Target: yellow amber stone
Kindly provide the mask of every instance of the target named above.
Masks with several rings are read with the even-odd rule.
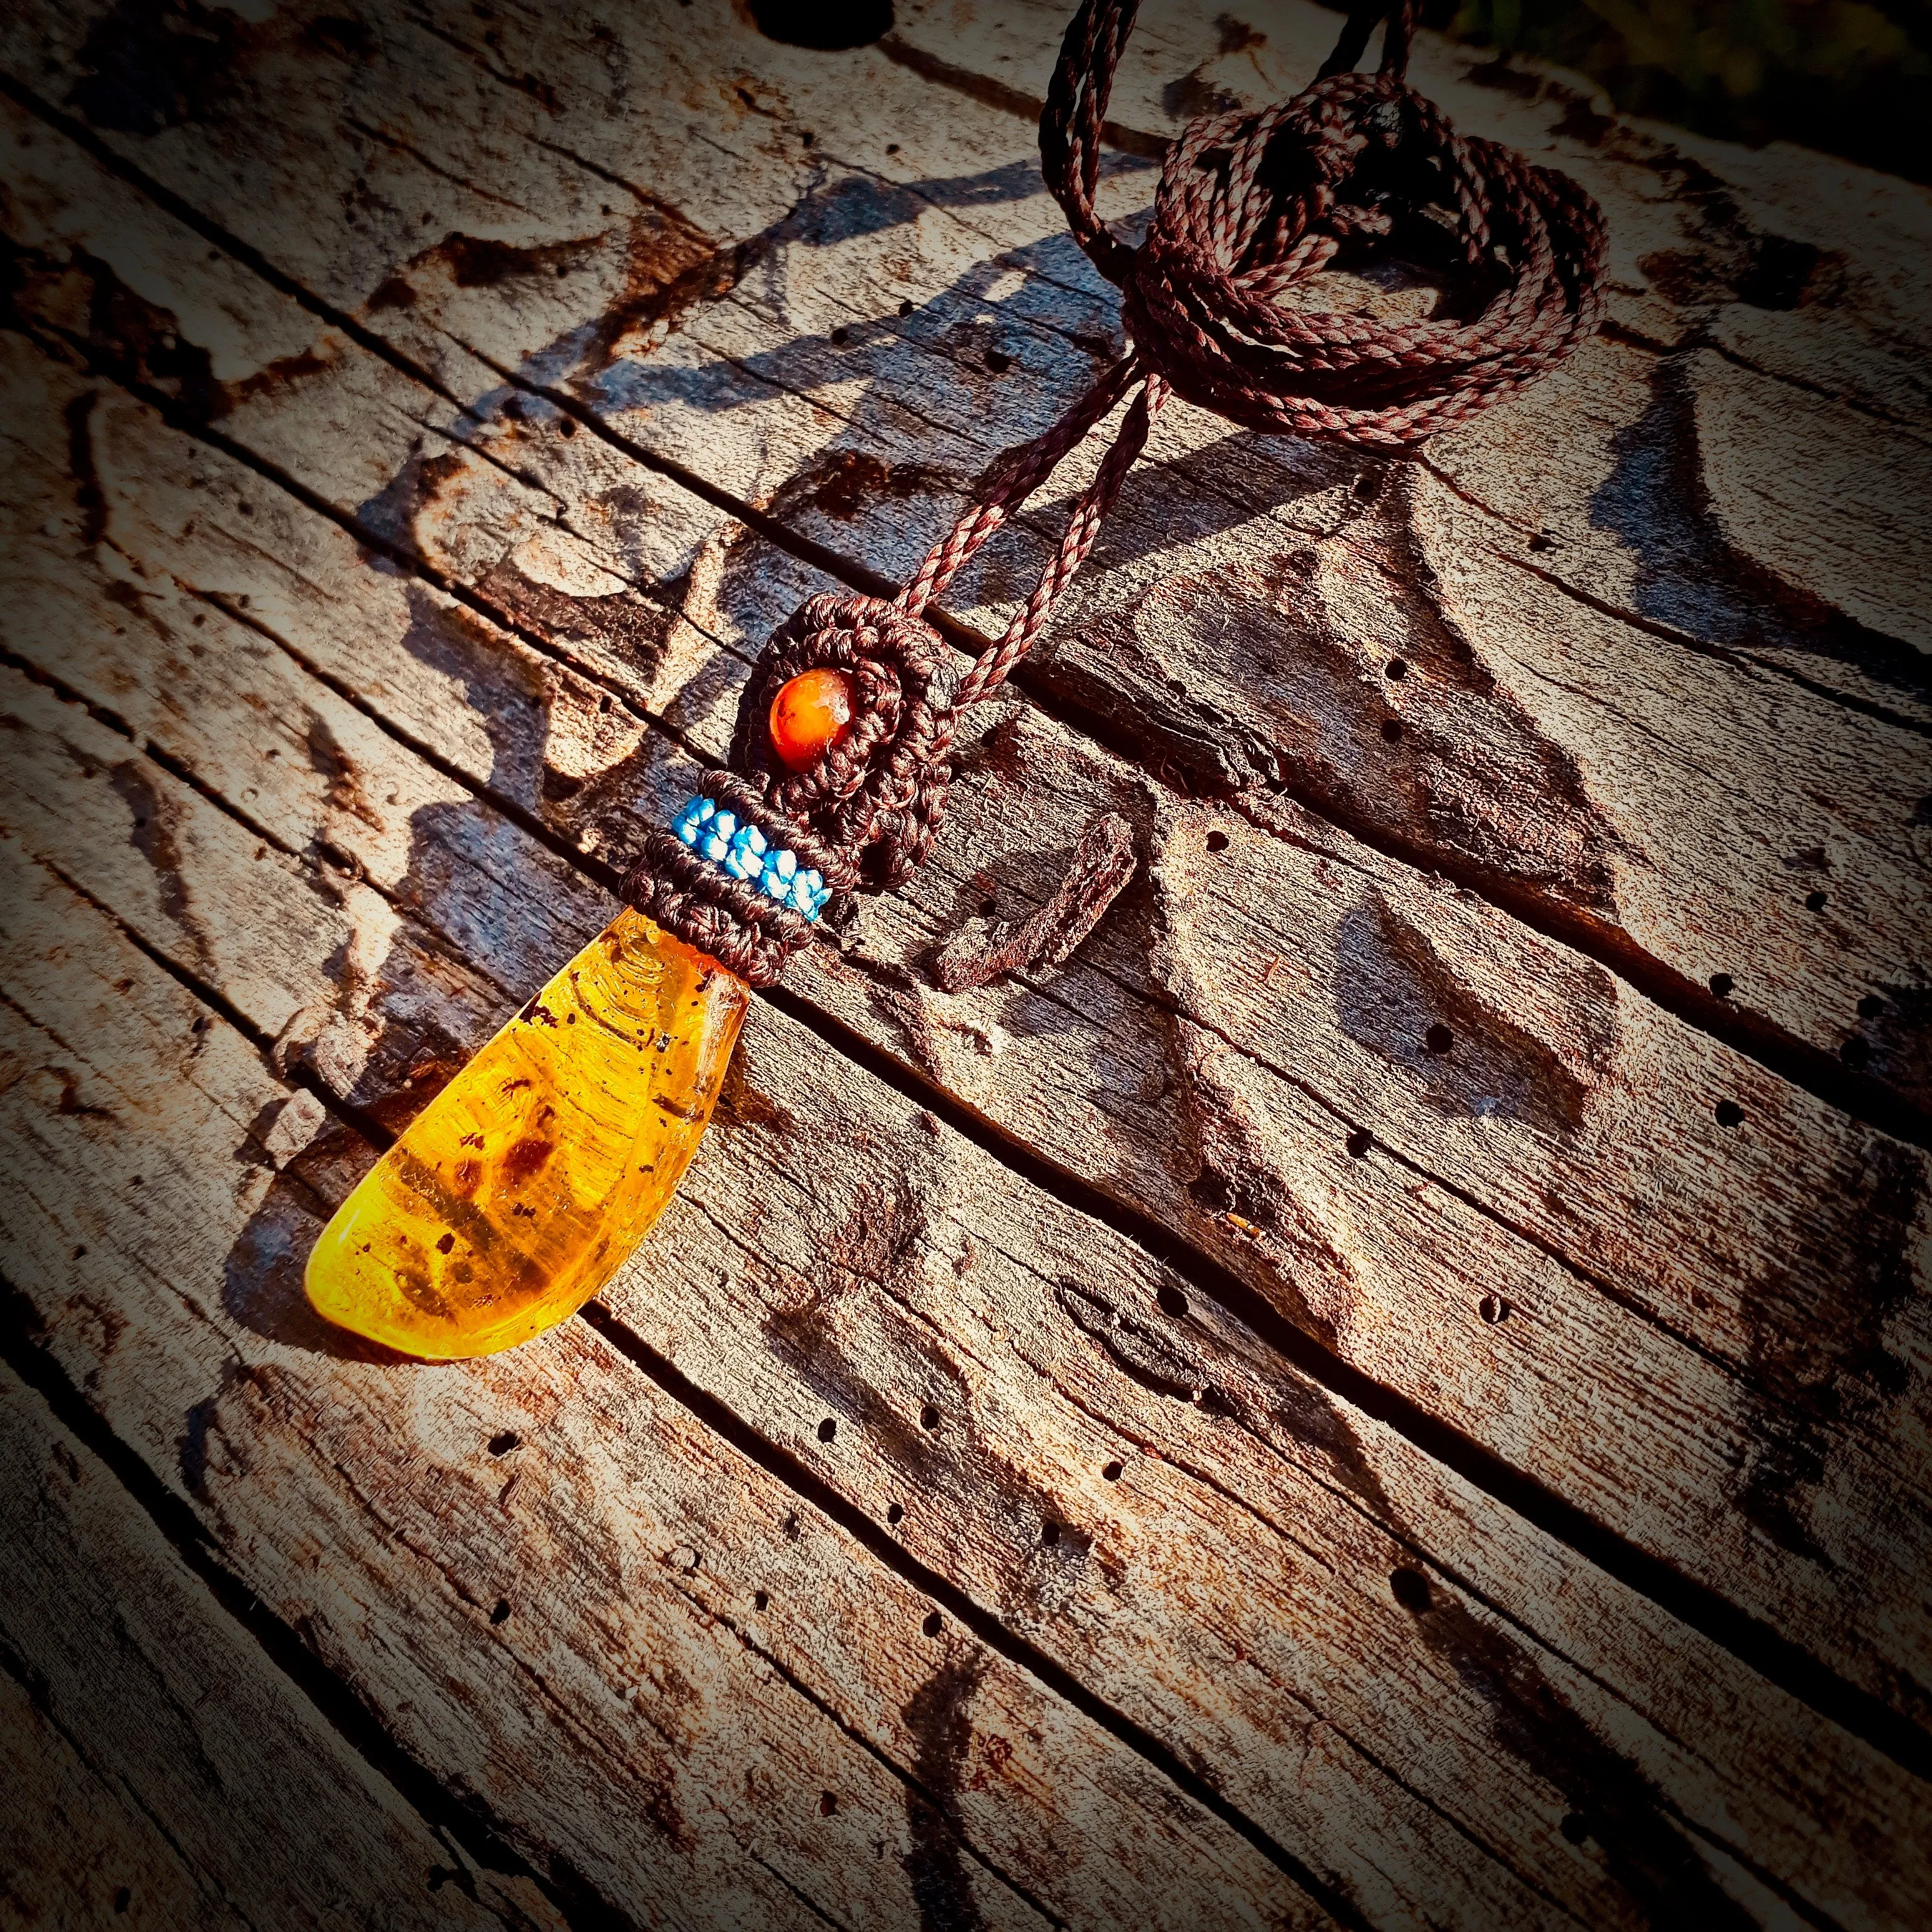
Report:
[[[328,1320],[368,1339],[420,1358],[481,1356],[514,1346],[565,1318],[596,1292],[649,1231],[671,1198],[706,1130],[750,995],[742,980],[641,915],[628,909],[549,982],[429,1105],[337,1211],[310,1257],[304,1280],[309,1300]]]

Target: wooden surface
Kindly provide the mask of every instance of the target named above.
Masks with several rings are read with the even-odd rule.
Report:
[[[1459,122],[1574,171],[1609,215],[1614,286],[1604,334],[1528,394],[1395,462],[1251,436],[1174,404],[1036,662],[968,724],[947,829],[930,866],[754,1006],[718,1118],[676,1204],[598,1304],[508,1356],[436,1368],[367,1358],[306,1312],[301,1265],[332,1204],[470,1051],[604,920],[637,841],[721,758],[748,659],[803,594],[902,575],[1001,444],[1043,428],[1119,338],[1118,313],[1038,182],[1034,126],[1061,0],[904,5],[878,46],[830,55],[780,46],[726,8],[313,4],[233,11],[17,10],[0,30],[7,296],[0,740],[2,1764],[0,1923],[740,1926],[1916,1926],[1932,1916],[1932,1300],[1928,1222],[1932,251],[1925,192],[1787,147],[1751,153],[1617,120],[1566,76],[1422,40],[1415,78]],[[1144,209],[1160,146],[1191,112],[1292,92],[1333,41],[1336,16],[1308,4],[1237,17],[1177,0],[1142,22],[1116,88],[1106,211]],[[930,962],[964,926],[1036,907],[1103,812],[1132,827],[1139,876],[1064,967],[946,995]],[[946,620],[963,653],[1002,625],[1083,478],[1080,461],[962,580]],[[1429,299],[1396,275],[1340,298],[1399,308]]]

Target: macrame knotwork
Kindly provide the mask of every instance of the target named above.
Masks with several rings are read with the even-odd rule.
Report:
[[[772,635],[742,693],[728,769],[710,787],[716,802],[819,872],[834,893],[888,890],[903,883],[925,859],[939,830],[951,774],[950,754],[959,704],[959,682],[947,648],[928,626],[895,604],[856,594],[811,598]],[[625,887],[632,904],[756,986],[774,982],[790,953],[810,936],[810,923],[751,885],[719,871],[668,832],[652,832]],[[782,686],[803,672],[822,668],[843,672],[852,682],[854,718],[848,732],[804,772],[790,772],[772,753],[766,726],[772,702]]]
[[[1137,0],[1085,0],[1066,34],[1041,123],[1042,171],[1083,250],[1120,290],[1127,349],[1044,434],[994,460],[956,521],[892,602],[855,594],[812,597],[772,636],[742,694],[727,771],[712,784],[716,808],[820,874],[832,895],[896,887],[925,860],[943,818],[957,716],[998,689],[1030,648],[1091,545],[1168,396],[1174,392],[1249,429],[1396,450],[1473,414],[1552,368],[1598,327],[1606,248],[1601,213],[1575,182],[1492,142],[1465,138],[1405,80],[1416,0],[1369,0],[1354,10],[1317,80],[1287,103],[1194,122],[1167,154],[1146,239],[1132,248],[1111,232],[1094,210],[1107,100]],[[1027,603],[962,680],[924,614],[979,548],[1047,481],[1062,459],[1124,402],[1120,425]],[[633,904],[756,986],[770,985],[812,930],[807,916],[694,851],[688,837],[653,832],[625,888]],[[1374,246],[1442,272],[1452,284],[1442,315],[1394,324],[1300,306],[1297,286]],[[805,772],[789,772],[772,752],[766,724],[772,699],[791,678],[824,668],[845,673],[854,692],[849,729]],[[1352,71],[1378,20],[1388,26],[1378,71]],[[1100,915],[1089,890],[1061,895],[1088,929]],[[1053,956],[1050,935],[1031,935],[1030,956]],[[1116,892],[1131,867],[1095,872]]]
[[[1493,142],[1464,137],[1406,80],[1415,0],[1372,0],[1353,12],[1320,76],[1288,103],[1193,122],[1167,155],[1145,243],[1130,249],[1111,233],[1094,212],[1102,127],[1114,70],[1133,22],[1135,4],[1088,0],[1069,28],[1041,126],[1043,171],[1078,242],[1102,274],[1123,289],[1123,322],[1147,376],[1247,428],[1378,448],[1398,448],[1489,406],[1554,366],[1598,326],[1606,237],[1600,210],[1576,182]],[[1372,244],[1456,279],[1448,315],[1395,323],[1304,308],[1282,298],[1345,255]],[[1384,15],[1388,25],[1378,71],[1351,71]]]

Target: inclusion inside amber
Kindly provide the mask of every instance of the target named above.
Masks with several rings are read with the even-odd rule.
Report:
[[[784,683],[771,705],[769,722],[771,742],[779,758],[795,772],[806,770],[847,734],[853,715],[854,697],[852,680],[846,673],[830,667],[806,670]]]
[[[530,1000],[429,1105],[337,1211],[310,1256],[304,1282],[310,1302],[328,1319],[372,1340],[417,1356],[446,1359],[488,1354],[514,1346],[562,1320],[596,1292],[650,1229],[668,1202],[706,1130],[749,998],[744,982],[649,920],[627,909]]]

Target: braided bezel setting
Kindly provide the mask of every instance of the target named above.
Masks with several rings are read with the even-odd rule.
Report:
[[[801,867],[794,850],[776,847],[760,827],[707,798],[694,797],[682,808],[670,828],[680,842],[740,882],[755,886],[776,902],[816,922],[832,891],[817,868]]]

